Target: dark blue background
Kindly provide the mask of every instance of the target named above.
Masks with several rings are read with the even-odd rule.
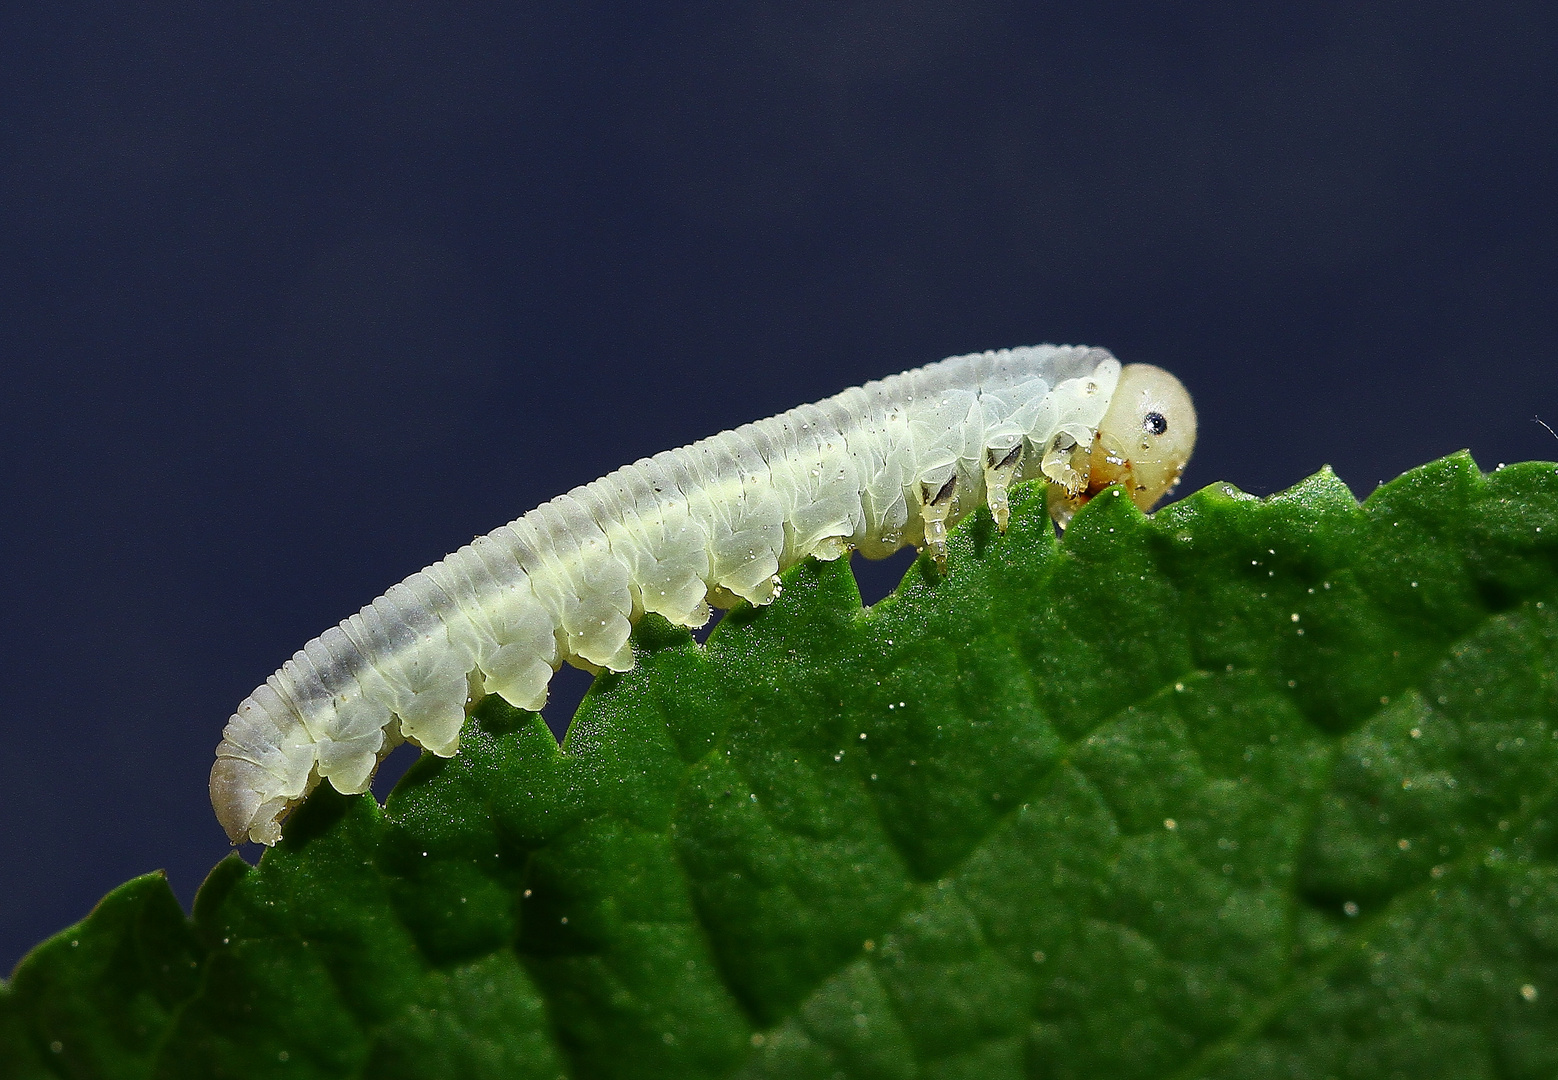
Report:
[[[410,572],[549,497],[641,456],[954,352],[1045,341],[1093,343],[1176,370],[1197,395],[1203,434],[1189,486],[1225,479],[1264,494],[1330,463],[1361,493],[1412,465],[1468,445],[1483,464],[1558,454],[1533,413],[1558,423],[1558,235],[1554,211],[1558,66],[1549,3],[1091,4],[1036,17],[1028,3],[475,4],[231,2],[10,4],[0,15],[0,566],[0,971],[128,876],[164,866],[185,901],[228,847],[206,804],[210,753],[235,702],[305,641]]]

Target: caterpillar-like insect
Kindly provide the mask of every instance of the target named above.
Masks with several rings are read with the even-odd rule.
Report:
[[[948,528],[983,504],[1004,532],[1011,483],[1040,476],[1049,483],[1051,513],[1062,526],[1088,497],[1119,482],[1145,511],[1176,484],[1195,442],[1196,418],[1189,396],[1176,378],[1153,365],[1122,365],[1105,349],[1045,345],[951,357],[635,463],[550,501],[412,576],[308,644],[242,702],[226,726],[209,782],[215,814],[233,842],[276,843],[284,816],[323,779],[345,794],[365,791],[380,761],[403,740],[445,757],[455,754],[470,703],[491,692],[522,709],[540,710],[553,674],[565,660],[591,672],[631,669],[630,627],[646,611],[687,627],[702,626],[714,605],[769,604],[779,592],[779,573],[809,556],[831,561],[853,550],[877,559],[913,543],[945,563]]]

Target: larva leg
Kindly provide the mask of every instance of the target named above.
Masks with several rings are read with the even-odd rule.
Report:
[[[1008,450],[997,448],[987,448],[985,452],[984,476],[986,485],[988,505],[999,531],[1005,533],[1009,519],[1008,488],[1015,476],[1020,472],[1024,444],[1020,441]]]
[[[1092,449],[1091,444],[1084,446],[1071,434],[1063,431],[1056,433],[1046,449],[1041,464],[1041,471],[1052,482],[1058,484],[1073,496],[1079,493],[1087,486],[1089,457]]]
[[[948,535],[947,520],[955,505],[957,477],[955,473],[934,490],[922,482],[920,488],[923,504],[921,513],[924,527],[924,548],[930,552],[939,567],[944,568],[946,564]]]
[[[1070,522],[1075,515],[1089,499],[1085,493],[1074,495],[1058,484],[1047,484],[1046,498],[1047,508],[1053,522],[1063,531],[1069,527]]]

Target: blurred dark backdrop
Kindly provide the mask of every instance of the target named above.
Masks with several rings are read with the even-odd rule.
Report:
[[[1552,8],[1541,2],[1291,4],[1098,2],[1043,14],[1015,0],[648,5],[366,2],[64,3],[0,11],[0,596],[0,972],[126,877],[163,866],[185,902],[228,847],[206,804],[210,756],[232,706],[302,643],[413,570],[551,496],[633,459],[952,352],[1047,341],[1093,343],[1176,370],[1197,396],[1203,428],[1189,487],[1224,479],[1265,494],[1330,463],[1361,494],[1408,467],[1468,445],[1483,464],[1558,454],[1534,413],[1558,424],[1558,235],[1554,211],[1558,69]]]

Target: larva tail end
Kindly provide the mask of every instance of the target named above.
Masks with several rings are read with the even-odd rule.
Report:
[[[257,789],[266,777],[265,771],[254,763],[237,758],[219,757],[212,768],[209,785],[212,804],[219,822],[232,844],[236,846],[249,840],[269,846],[275,844],[280,837],[282,821],[296,800],[277,798],[265,799]]]

